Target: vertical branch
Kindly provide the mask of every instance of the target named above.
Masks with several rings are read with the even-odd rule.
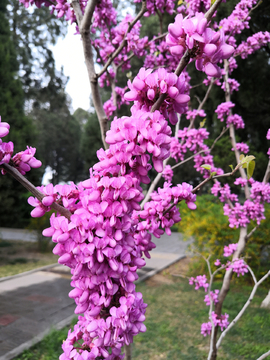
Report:
[[[124,347],[125,353],[125,360],[132,360],[132,344],[126,345],[125,343]]]
[[[104,110],[100,94],[99,89],[97,78],[95,71],[93,51],[91,43],[90,32],[90,27],[94,10],[98,0],[90,0],[87,5],[84,15],[82,15],[81,9],[79,4],[77,0],[73,0],[72,3],[76,16],[82,40],[84,55],[86,65],[90,84],[94,107],[95,107],[100,126],[102,139],[105,149],[107,149],[108,145],[105,140],[107,129],[108,131],[108,120]]]
[[[229,128],[230,134],[230,138],[232,146],[234,149],[235,156],[236,160],[236,163],[239,164],[240,162],[240,154],[238,150],[236,148],[236,142],[234,125],[230,124]],[[225,94],[226,103],[227,102],[231,101],[230,91],[228,79],[229,69],[229,64],[228,60],[224,60],[225,75],[224,78],[226,91]],[[239,169],[240,174],[243,179],[247,179],[247,177],[245,171],[242,166]],[[245,186],[245,196],[247,200],[250,196],[250,192],[248,187],[248,183]],[[230,111],[230,116],[232,113],[230,109]]]

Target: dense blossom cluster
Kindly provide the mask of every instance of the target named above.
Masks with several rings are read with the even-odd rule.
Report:
[[[235,8],[228,18],[222,19],[219,24],[215,25],[219,28],[222,27],[223,29],[225,34],[230,34],[230,39],[234,39],[233,36],[240,33],[246,28],[249,28],[249,21],[250,19],[249,12],[252,7],[255,6],[258,1],[259,0],[241,0],[240,2],[236,4]]]
[[[242,59],[246,58],[257,50],[264,46],[266,46],[270,41],[270,33],[266,31],[267,32],[259,32],[251,36],[245,41],[242,42],[237,48],[235,52],[234,56],[236,56],[240,55]]]
[[[213,31],[210,27],[207,27],[207,21],[203,13],[197,13],[194,17],[183,18],[182,14],[177,15],[174,23],[169,25],[169,33],[166,38],[166,40],[170,48],[170,52],[174,55],[183,55],[186,50],[188,50],[191,57],[196,59],[196,68],[200,71],[204,71],[208,76],[215,77],[220,77],[221,73],[220,69],[217,65],[218,62],[223,59],[228,59],[234,53],[234,47],[230,45],[226,44],[222,29],[218,32]]]
[[[246,272],[247,274],[248,272],[248,268],[243,259],[236,259],[230,263],[226,268],[227,270],[232,269],[233,272],[237,273],[237,276],[241,275],[244,276]]]
[[[115,119],[110,130],[107,134],[106,141],[111,144],[109,149],[98,151],[99,162],[95,166],[90,178],[77,185],[49,185],[40,189],[45,196],[41,202],[31,197],[28,202],[36,208],[32,212],[32,216],[40,216],[50,209],[52,202],[60,203],[72,213],[70,220],[62,216],[51,216],[51,228],[44,230],[44,236],[51,236],[56,245],[53,252],[59,256],[59,263],[71,267],[72,279],[71,285],[75,288],[69,293],[77,305],[75,313],[84,313],[84,318],[80,317],[78,324],[63,345],[64,353],[60,360],[75,358],[84,359],[86,349],[89,359],[102,356],[109,359],[121,359],[121,347],[131,342],[134,335],[146,329],[143,324],[146,305],[144,304],[140,293],[136,293],[134,282],[138,277],[135,271],[145,264],[143,255],[150,257],[149,251],[156,246],[151,242],[151,233],[158,237],[165,231],[169,233],[172,225],[180,220],[180,214],[175,205],[180,201],[185,201],[190,209],[195,209],[196,196],[192,192],[192,186],[185,183],[172,188],[169,183],[152,195],[152,199],[142,211],[139,204],[143,197],[140,182],[149,182],[147,172],[151,167],[149,163],[150,157],[146,152],[152,155],[154,165],[159,172],[163,169],[163,159],[169,156],[169,142],[171,130],[164,118],[159,112],[148,113],[138,110],[130,118],[126,117]],[[75,351],[75,341],[83,340],[83,351]],[[110,348],[112,352],[109,356]]]
[[[190,99],[189,95],[187,95],[187,87],[184,74],[179,77],[173,73],[168,73],[165,69],[161,68],[154,72],[150,69],[142,68],[132,82],[129,79],[128,84],[130,91],[125,94],[125,98],[126,100],[135,102],[132,109],[141,109],[145,111],[150,111],[152,106],[161,94],[166,94],[166,98],[160,108],[161,113],[167,118],[167,116],[172,124],[176,124],[178,120],[176,113],[183,114],[186,110],[187,103]]]
[[[240,83],[234,79],[229,78],[228,81],[229,89],[231,95],[234,91],[239,91]],[[221,87],[224,92],[226,92],[226,84],[224,81]]]
[[[251,185],[250,195],[250,199],[246,200],[242,206],[239,202],[237,194],[232,194],[230,188],[228,184],[226,184],[222,187],[220,183],[217,181],[212,188],[211,191],[215,196],[220,196],[219,198],[221,202],[225,202],[224,209],[224,215],[227,215],[229,219],[229,226],[238,228],[239,227],[245,227],[249,224],[251,220],[255,220],[260,225],[261,220],[265,219],[264,212],[264,202],[270,203],[270,188],[269,184],[259,183],[261,182],[255,182],[252,178],[248,181]],[[246,186],[247,180],[245,179],[238,178],[235,182],[236,185]]]
[[[230,109],[234,107],[236,105],[230,101],[219,104],[215,111],[217,114],[217,118],[221,121],[223,122],[227,116],[228,117],[230,114]]]

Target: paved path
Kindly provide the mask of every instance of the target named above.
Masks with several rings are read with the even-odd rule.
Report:
[[[68,294],[71,289],[70,280],[69,269],[60,265],[42,268],[42,270],[29,272],[25,274],[7,279],[0,279],[0,360],[9,360],[16,356],[39,341],[53,328],[59,329],[69,324],[74,316],[74,311],[75,307],[73,299],[68,298]],[[155,239],[156,247],[151,254],[151,259],[146,259],[146,267],[142,270],[138,271],[139,277],[138,281],[142,281],[158,272],[184,257],[188,242],[182,241],[181,234],[173,233],[170,237],[165,234],[159,239]]]

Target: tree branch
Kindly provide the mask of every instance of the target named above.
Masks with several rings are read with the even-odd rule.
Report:
[[[229,325],[222,333],[219,338],[218,343],[217,341],[216,348],[218,349],[223,339],[226,335],[228,331],[232,328],[241,317],[247,308],[250,304],[253,299],[259,285],[270,275],[270,271],[267,273],[257,282],[256,278],[253,272],[249,266],[248,267],[248,268],[253,278],[255,284],[253,289],[247,301],[236,317],[234,319]]]
[[[205,14],[206,15],[204,15],[208,22],[210,21],[214,13],[218,8],[220,5],[222,1],[223,0],[216,0],[214,4],[211,7]]]
[[[93,101],[94,106],[96,111],[100,126],[101,131],[101,135],[104,147],[106,150],[109,147],[105,140],[106,136],[106,133],[109,128],[108,123],[108,119],[105,113],[99,90],[94,64],[93,53],[90,36],[90,27],[94,10],[98,0],[90,0],[87,5],[84,14],[82,18],[81,8],[77,5],[77,0],[73,0],[72,5],[74,9],[78,23],[82,39],[84,54],[85,61],[88,73]]]
[[[146,0],[142,0],[142,6],[140,11],[136,17],[129,25],[123,40],[122,41],[122,42],[115,52],[112,54],[110,56],[107,62],[103,68],[96,76],[98,78],[106,71],[108,67],[116,57],[122,50],[126,45],[127,43],[126,37],[133,27],[143,15],[147,10],[146,5]]]
[[[260,356],[257,360],[262,360],[269,356],[270,356],[270,349],[269,351]]]
[[[71,5],[73,7],[76,17],[79,28],[80,27],[81,21],[83,17],[83,16],[79,0],[72,0]]]
[[[30,182],[15,168],[11,166],[8,164],[2,164],[0,167],[2,167],[2,168],[19,182],[41,202],[45,195],[40,191]],[[54,202],[50,207],[55,210],[59,213],[64,216],[68,219],[70,219],[71,214],[72,215],[70,211],[62,206]]]

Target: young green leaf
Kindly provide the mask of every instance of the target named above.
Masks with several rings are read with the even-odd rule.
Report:
[[[211,169],[211,165],[207,164],[202,165],[200,166],[205,169],[210,171]]]
[[[253,160],[249,162],[247,168],[247,176],[249,180],[252,176],[255,168],[255,160],[254,162]]]

